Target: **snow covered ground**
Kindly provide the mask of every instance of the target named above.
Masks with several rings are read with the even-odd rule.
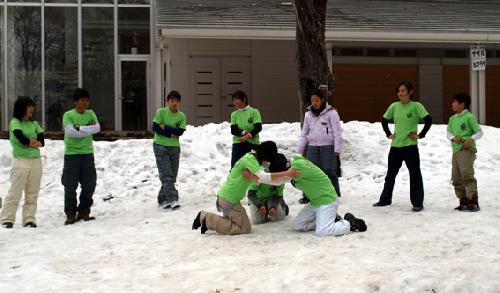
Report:
[[[343,125],[345,143],[342,158],[343,177],[339,180],[342,192],[340,214],[350,211],[366,220],[369,231],[338,237],[317,238],[310,233],[299,233],[291,230],[290,221],[300,210],[300,193],[287,184],[284,197],[290,206],[290,216],[282,222],[254,226],[251,234],[238,236],[204,235],[191,230],[192,220],[200,209],[214,211],[215,194],[229,171],[231,143],[229,124],[211,124],[200,127],[189,127],[181,140],[182,148],[178,185],[182,207],[179,211],[165,211],[157,208],[156,197],[159,183],[151,140],[126,140],[111,142],[94,142],[98,180],[93,211],[96,221],[64,226],[63,189],[60,182],[63,160],[63,142],[48,140],[42,152],[44,172],[39,200],[37,229],[23,228],[18,221],[11,230],[0,228],[0,292],[53,292],[68,291],[91,292],[413,292],[500,292],[500,203],[499,198],[500,152],[500,129],[483,126],[484,136],[478,143],[478,157],[476,165],[481,211],[475,214],[453,211],[457,203],[450,181],[451,148],[446,138],[446,125],[434,125],[419,145],[425,192],[425,211],[418,213],[411,212],[408,170],[403,166],[397,179],[392,207],[373,208],[383,187],[389,144],[379,123],[350,122]],[[294,152],[300,129],[299,123],[265,124],[261,140],[275,140],[281,150],[288,154]],[[0,195],[4,198],[8,190],[11,150],[8,140],[0,140]]]

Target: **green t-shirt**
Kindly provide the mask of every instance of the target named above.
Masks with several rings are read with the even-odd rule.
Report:
[[[39,124],[35,121],[28,120],[28,121],[21,120],[21,121],[16,118],[13,118],[10,123],[9,128],[10,142],[12,146],[13,156],[16,158],[35,158],[40,157],[40,150],[37,148],[25,146],[15,137],[13,131],[18,129],[22,131],[23,135],[30,139],[36,140],[38,134],[43,132],[43,130]]]
[[[293,180],[294,186],[304,192],[306,196],[310,201],[311,206],[315,208],[323,205],[327,205],[335,201],[337,197],[336,191],[329,178],[321,169],[305,158],[299,155],[295,155],[292,159],[291,164],[291,168],[298,168],[301,174]]]
[[[186,129],[186,117],[184,113],[178,110],[174,114],[168,107],[164,107],[157,110],[156,115],[153,121],[158,124],[161,124],[169,127],[176,128]],[[180,147],[179,137],[168,137],[155,133],[154,136],[154,143],[161,145],[166,146]]]
[[[413,145],[417,145],[417,140],[414,140],[409,137],[410,133],[417,132],[418,128],[417,127],[420,120],[421,119],[429,114],[421,103],[412,101],[410,101],[406,104],[402,104],[401,102],[396,102],[392,103],[384,114],[383,117],[388,120],[393,119],[395,126],[395,138],[392,140],[391,147],[403,147]]]
[[[65,155],[84,154],[89,154],[93,153],[93,136],[94,135],[90,134],[84,137],[71,137],[65,134],[64,138],[65,148]],[[78,112],[74,109],[64,112],[63,119],[63,127],[71,125],[87,126],[94,122],[97,122],[97,117],[93,110],[88,109],[82,114]]]
[[[479,125],[475,116],[466,109],[459,114],[452,115],[449,119],[448,126],[447,130],[452,133],[454,137],[461,137],[462,139],[461,143],[452,142],[452,148],[454,153],[462,149],[465,140],[481,130]],[[476,146],[475,141],[471,144],[471,148],[475,150]]]
[[[270,185],[264,184],[252,184],[249,188],[249,190],[255,190],[258,198],[263,200],[276,196],[282,197],[283,195],[284,188],[284,184],[277,186]]]
[[[262,169],[255,156],[253,153],[248,153],[238,160],[232,169],[226,181],[218,192],[218,195],[233,204],[240,204],[241,199],[244,197],[248,188],[252,183],[253,181],[249,179],[244,178],[242,171],[245,169],[247,169],[254,174]]]
[[[239,109],[231,113],[231,122],[230,120],[231,125],[237,125],[239,129],[243,130],[250,131],[254,130],[254,123],[262,123],[261,116],[259,110],[249,107],[241,111]],[[247,140],[247,142],[258,145],[259,143],[259,135],[257,134],[255,138],[251,138]],[[239,137],[233,135],[233,144],[240,143]]]

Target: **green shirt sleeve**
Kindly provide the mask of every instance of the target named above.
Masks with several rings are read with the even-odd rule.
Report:
[[[91,120],[90,123],[94,122],[98,122],[97,116],[96,115],[94,111],[93,110],[89,110],[91,111],[92,122]]]
[[[17,119],[12,119],[10,123],[10,129],[13,130],[18,130],[16,129],[22,130],[20,121]]]
[[[36,134],[38,134],[44,132],[43,128],[39,125],[39,123],[35,121],[35,128]]]
[[[467,122],[469,125],[469,126],[474,133],[481,131],[480,125],[479,125],[475,116],[471,115],[470,115],[467,120]]]
[[[254,125],[256,123],[262,123],[262,121],[260,113],[258,109],[254,109],[253,116]]]
[[[247,164],[245,164],[245,168],[246,168],[253,174],[257,173],[258,171],[262,170],[262,168],[258,163],[257,159],[253,160],[247,160]]]
[[[423,118],[429,114],[423,105],[419,102],[417,102],[416,105],[416,111],[419,118]]]
[[[159,108],[156,112],[156,114],[153,121],[154,122],[158,124],[162,124],[161,121],[160,109]]]
[[[65,114],[63,116],[63,127],[70,125],[74,125],[74,124],[71,118],[70,112],[68,111],[69,112],[65,112]]]
[[[394,117],[394,113],[395,103],[392,103],[388,108],[384,114],[383,117],[388,120],[392,119]]]
[[[185,114],[183,114],[180,122],[179,128],[180,128],[185,130],[186,128],[186,119]]]
[[[236,124],[237,124],[236,118],[235,117],[235,113],[237,112],[232,112],[230,117],[230,121],[231,125]]]

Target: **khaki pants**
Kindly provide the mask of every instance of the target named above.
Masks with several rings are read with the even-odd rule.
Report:
[[[201,220],[205,219],[208,230],[214,230],[220,234],[226,235],[247,234],[251,232],[251,225],[245,209],[241,204],[237,205],[233,205],[227,212],[224,212],[222,217],[214,213],[207,212],[203,211],[201,213]],[[227,202],[224,200],[219,198],[218,203],[224,208]]]
[[[459,151],[454,153],[452,157],[452,183],[454,187],[456,196],[460,199],[465,197],[470,200],[472,197],[477,196],[477,182],[474,176],[474,162],[476,158],[475,150],[469,150],[463,149]]]
[[[29,222],[36,223],[36,219],[37,201],[40,188],[42,173],[42,166],[40,158],[15,158],[14,157],[10,175],[11,185],[8,194],[3,203],[3,207],[0,216],[2,223],[9,222],[14,223],[18,206],[23,192],[25,193],[25,199],[23,207],[22,220],[23,225]]]

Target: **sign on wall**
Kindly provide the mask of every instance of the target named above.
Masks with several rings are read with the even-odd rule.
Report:
[[[484,71],[486,66],[486,52],[485,48],[471,48],[470,54],[472,71]]]

